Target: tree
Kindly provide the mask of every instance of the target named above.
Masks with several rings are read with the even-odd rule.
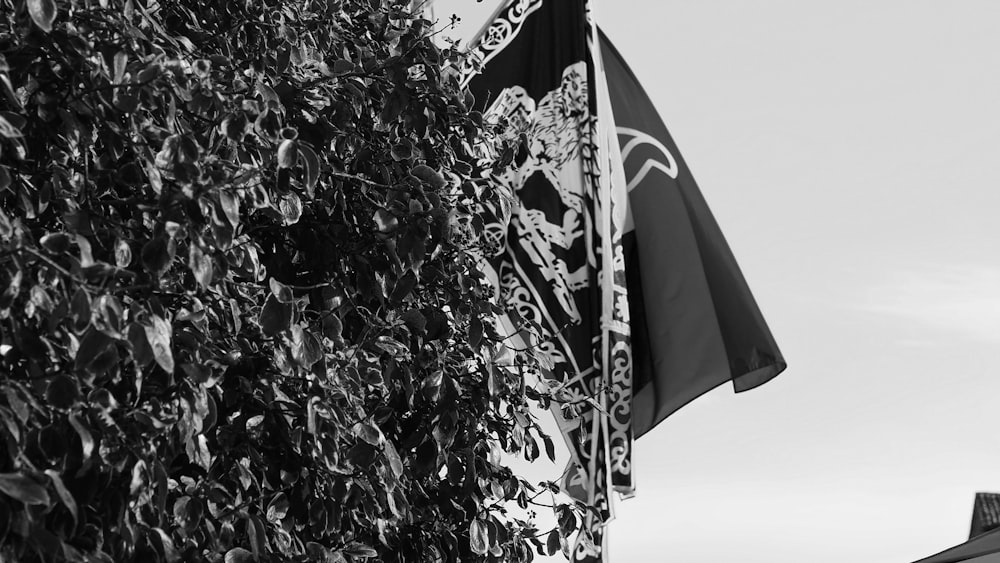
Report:
[[[490,321],[499,310],[475,263],[481,225],[474,206],[498,195],[470,179],[485,146],[499,168],[510,162],[515,147],[485,124],[454,75],[462,54],[433,44],[431,23],[410,13],[405,0],[0,0],[0,421],[0,559],[23,561],[346,561],[531,560],[532,552],[557,550],[561,532],[546,533],[506,511],[512,502],[527,507],[541,493],[497,460],[500,450],[538,457],[540,440],[551,457],[553,445],[530,417],[528,402],[549,397],[525,385],[521,370],[532,369],[531,353],[505,351]],[[559,507],[563,536],[573,531],[577,507]]]

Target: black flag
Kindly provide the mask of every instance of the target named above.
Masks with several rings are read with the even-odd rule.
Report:
[[[687,403],[730,379],[737,393],[765,383],[785,369],[786,364],[721,231],[667,129],[651,101],[618,51],[601,31],[601,50],[628,184],[631,221],[624,238],[632,330],[633,362],[633,431],[640,436]]]

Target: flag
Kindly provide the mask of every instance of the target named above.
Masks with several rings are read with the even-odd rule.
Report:
[[[628,186],[630,215],[624,238],[632,335],[633,378],[632,427],[637,438],[696,397],[731,379],[737,393],[765,384],[787,366],[722,233],[669,132],[632,71],[604,33],[598,33]]]
[[[587,0],[512,0],[502,7],[471,50],[465,73],[470,90],[487,117],[509,124],[508,134],[526,139],[513,171],[486,176],[492,188],[507,196],[510,205],[482,204],[483,230],[494,244],[484,245],[480,262],[508,313],[498,320],[503,336],[520,337],[550,364],[549,375],[558,383],[564,407],[555,416],[574,457],[565,482],[568,492],[598,509],[599,518],[589,515],[570,555],[574,562],[602,561],[605,524],[612,517],[611,490],[631,495],[634,485],[631,458],[633,438],[643,434],[687,402],[730,379],[738,392],[760,385],[780,373],[786,366],[727,244],[706,203],[657,112],[621,56],[594,24]]]
[[[471,52],[470,89],[489,118],[510,123],[510,135],[523,135],[527,140],[510,175],[489,177],[495,189],[511,198],[511,208],[484,208],[484,232],[499,234],[502,241],[482,256],[484,272],[494,283],[509,315],[500,321],[505,336],[533,332],[528,339],[536,354],[548,360],[548,375],[560,385],[556,419],[571,449],[574,469],[567,481],[567,489],[598,510],[599,518],[590,513],[571,553],[573,561],[600,561],[604,524],[611,516],[610,490],[631,490],[631,353],[623,240],[626,212],[626,193],[606,86],[600,78],[596,33],[586,0],[515,0],[501,10]],[[485,65],[481,74],[475,75],[475,65]]]

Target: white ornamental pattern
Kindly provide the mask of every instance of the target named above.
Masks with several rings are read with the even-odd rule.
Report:
[[[462,71],[466,84],[485,65],[516,38],[525,20],[534,12],[543,6],[544,0],[515,0],[510,6],[485,29],[473,48],[469,51],[469,55],[463,62]]]

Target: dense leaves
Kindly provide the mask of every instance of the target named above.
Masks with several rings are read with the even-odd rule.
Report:
[[[501,463],[501,451],[538,456],[537,435],[552,449],[530,415],[526,395],[546,401],[546,395],[524,384],[531,352],[505,352],[489,320],[498,310],[476,267],[474,205],[497,195],[468,177],[487,154],[512,153],[501,136],[493,136],[456,82],[459,53],[433,44],[431,24],[410,13],[402,0],[219,0],[0,0],[0,424],[0,559],[15,561],[522,561],[564,545],[577,520],[561,518],[557,537],[533,527],[529,506],[556,485],[535,490]]]

